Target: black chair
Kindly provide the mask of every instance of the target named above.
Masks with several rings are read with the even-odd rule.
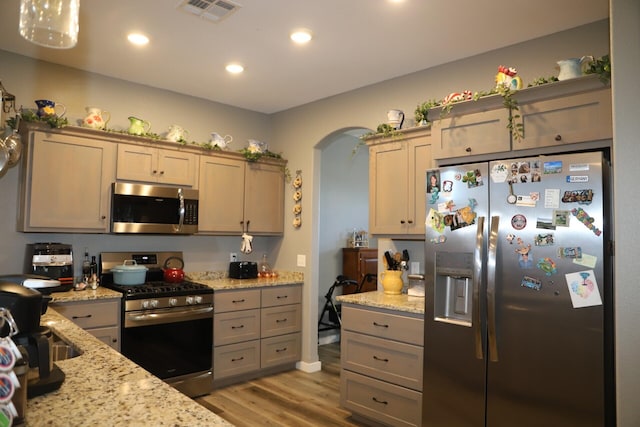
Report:
[[[342,275],[337,276],[336,280],[325,295],[325,304],[319,317],[318,326],[318,332],[341,328],[341,304],[337,303],[334,303],[334,293],[337,288],[344,288],[348,286],[355,286],[353,293],[360,293],[365,283],[369,283],[377,281],[377,275],[369,273],[364,275],[362,280],[359,285],[355,280],[352,280]],[[327,319],[325,319],[325,314],[328,314]]]

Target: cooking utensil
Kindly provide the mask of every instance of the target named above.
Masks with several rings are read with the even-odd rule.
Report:
[[[182,258],[178,257],[169,257],[165,262],[163,270],[163,277],[166,282],[175,283],[179,283],[183,281],[185,275],[183,270],[184,262]]]
[[[114,267],[110,270],[113,274],[113,280],[115,284],[122,285],[141,285],[145,283],[146,277],[147,267],[143,266],[139,266],[135,260],[125,260],[122,265]]]
[[[0,140],[0,173],[7,167],[9,160],[9,152],[3,140]]]

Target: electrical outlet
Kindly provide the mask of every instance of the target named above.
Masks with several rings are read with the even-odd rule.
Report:
[[[230,262],[235,262],[237,261],[237,257],[238,257],[237,253],[233,252],[231,252],[230,255]]]
[[[298,254],[297,257],[297,266],[300,267],[305,267],[306,265],[306,256],[302,254]]]

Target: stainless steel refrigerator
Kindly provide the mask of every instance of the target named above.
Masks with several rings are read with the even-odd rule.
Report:
[[[614,424],[612,305],[613,295],[609,166],[608,153],[597,151],[501,160],[482,163],[444,167],[426,172],[427,208],[425,247],[425,312],[423,426],[518,427],[601,426]]]

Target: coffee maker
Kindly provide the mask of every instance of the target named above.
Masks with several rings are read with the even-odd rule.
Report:
[[[58,367],[53,364],[52,349],[53,336],[50,329],[40,325],[41,315],[45,313],[51,297],[16,283],[0,280],[0,306],[11,312],[18,332],[11,337],[17,346],[23,348],[28,359],[27,388],[27,397],[31,398],[58,389],[64,380],[64,374]],[[0,335],[7,336],[9,331],[1,330]]]
[[[51,292],[64,291],[70,290],[73,286],[73,280],[74,272],[73,263],[72,246],[68,244],[56,243],[33,243],[27,245],[27,249],[25,259],[25,273],[30,274],[48,277],[60,281],[61,287],[54,289],[50,289]]]

